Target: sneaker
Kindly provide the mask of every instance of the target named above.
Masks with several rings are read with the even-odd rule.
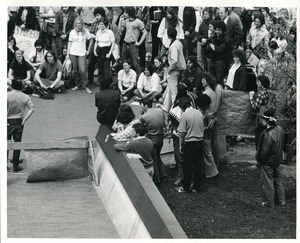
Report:
[[[74,86],[76,87],[72,88],[72,91],[76,91],[80,89],[79,88],[78,86]]]
[[[121,102],[126,102],[128,99],[126,96],[121,96]]]
[[[84,91],[85,92],[89,94],[92,94],[92,92],[89,88],[85,88]]]
[[[18,172],[24,169],[20,166],[16,167],[14,167],[13,170],[13,172],[17,173]]]
[[[279,204],[280,206],[284,206],[286,203],[286,201],[281,202]]]
[[[177,192],[182,193],[187,193],[187,191],[182,187],[176,187],[174,188]]]
[[[39,97],[41,96],[35,93],[33,93],[32,96]]]
[[[134,100],[138,102],[140,99],[141,101],[141,98],[137,96],[136,97],[135,95]]]
[[[275,208],[273,207],[266,202],[262,202],[262,206],[265,207],[266,207]]]

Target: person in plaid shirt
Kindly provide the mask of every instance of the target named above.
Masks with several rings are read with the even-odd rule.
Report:
[[[251,91],[249,92],[249,96],[251,105],[253,112],[257,115],[255,133],[255,142],[256,148],[257,148],[260,136],[260,135],[265,128],[261,121],[261,115],[266,109],[267,104],[268,106],[269,100],[269,96],[268,89],[270,85],[270,82],[267,76],[263,75],[261,75],[257,77],[257,82],[258,90],[257,92]]]

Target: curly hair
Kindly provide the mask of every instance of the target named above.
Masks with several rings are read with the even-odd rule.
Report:
[[[244,51],[238,49],[234,49],[232,52],[232,56],[234,57],[238,57],[241,63],[244,64],[246,63],[246,56]]]

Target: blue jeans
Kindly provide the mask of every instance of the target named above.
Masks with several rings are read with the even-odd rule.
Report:
[[[138,62],[139,52],[139,47],[134,45],[135,44],[126,44],[124,41],[122,51],[122,56],[123,62],[126,60],[130,60],[132,68],[136,71],[137,75],[138,77],[140,73],[140,67]]]
[[[70,53],[70,58],[72,63],[75,74],[75,82],[77,87],[85,89],[88,82],[86,68],[86,56],[79,56],[71,55]]]
[[[7,134],[7,140],[11,140],[12,137],[14,141],[15,142],[21,142],[22,138],[23,130],[22,119],[8,119]],[[16,168],[17,168],[19,164],[20,150],[14,150],[13,155],[13,167]]]
[[[279,170],[279,166],[272,167],[267,165],[262,164],[261,167],[261,176],[262,180],[263,190],[265,197],[266,203],[267,201],[268,206],[273,207],[274,207],[274,202],[275,198],[279,203],[285,203],[285,197],[284,188],[281,181],[281,176]]]

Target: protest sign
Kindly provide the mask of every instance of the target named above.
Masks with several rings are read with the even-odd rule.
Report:
[[[30,52],[34,51],[34,45],[35,41],[39,38],[39,31],[34,30],[30,29],[23,29],[18,26],[15,26],[14,35],[13,35],[16,40],[16,44],[18,48],[24,52],[24,58],[26,59],[28,56]]]

